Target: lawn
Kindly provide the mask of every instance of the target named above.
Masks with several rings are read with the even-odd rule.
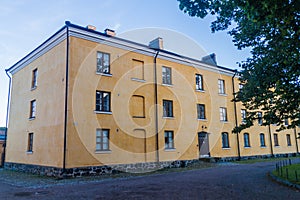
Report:
[[[269,158],[265,158],[251,159],[238,161],[234,161],[235,163],[240,164],[251,164],[259,162],[265,162],[278,161],[290,159],[292,160],[296,158],[299,158],[299,156],[295,157],[287,157],[289,158],[285,157]]]
[[[295,164],[291,165],[285,166],[281,168],[279,168],[277,169],[272,172],[273,174],[274,175],[281,178],[285,180],[287,180],[293,183],[300,184],[300,164]]]

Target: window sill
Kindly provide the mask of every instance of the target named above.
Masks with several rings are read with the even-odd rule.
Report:
[[[176,151],[176,148],[166,148],[168,149],[164,149],[164,151],[168,152],[172,152]]]
[[[33,151],[27,151],[26,153],[30,155],[31,154],[33,154]]]
[[[268,148],[265,146],[260,146],[260,148]]]
[[[94,113],[99,114],[105,114],[112,115],[112,112],[110,111],[96,111],[95,109]]]
[[[209,120],[205,119],[196,119],[199,121],[203,121],[207,122]]]
[[[94,152],[97,154],[110,154],[113,152],[110,150],[99,150]]]
[[[168,84],[163,83],[161,84],[162,86],[173,87],[173,84]]]
[[[277,148],[281,147],[278,145],[273,146],[276,148]]]
[[[145,83],[146,81],[144,79],[132,78],[130,79],[133,81]]]
[[[35,90],[36,88],[37,90],[37,86],[35,86],[31,88],[31,91]]]
[[[194,91],[198,92],[205,93],[205,90],[201,90],[197,89]]]
[[[31,117],[30,116],[29,121],[35,120],[35,117]]]
[[[219,96],[225,96],[223,97],[229,96],[225,93],[219,93]]]
[[[250,146],[244,146],[245,149],[250,149],[252,147]]]
[[[168,117],[164,116],[161,118],[166,119],[175,119],[175,117]]]
[[[220,120],[221,123],[230,123],[228,121],[224,121]]]
[[[222,147],[223,150],[231,150],[231,148],[229,147]]]
[[[97,75],[105,76],[110,77],[112,77],[112,74],[108,73],[104,73],[96,72]]]

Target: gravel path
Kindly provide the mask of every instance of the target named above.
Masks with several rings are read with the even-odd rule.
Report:
[[[30,178],[35,181],[30,181],[26,184],[14,179],[7,180],[7,176],[3,177],[0,170],[0,199],[96,199],[248,199],[287,199],[291,200],[295,199],[300,200],[300,192],[274,182],[265,174],[274,169],[275,162],[264,162],[262,163],[233,165],[231,164],[225,164],[212,168],[185,171],[134,177],[105,179],[101,180],[83,181],[79,179],[75,180],[59,181],[50,179]]]

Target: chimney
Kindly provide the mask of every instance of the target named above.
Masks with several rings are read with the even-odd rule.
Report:
[[[87,29],[96,31],[96,27],[92,25],[87,25],[86,27]]]
[[[149,47],[155,49],[161,49],[162,51],[163,47],[163,39],[160,37],[157,38],[149,42]]]
[[[106,28],[104,31],[106,35],[113,36],[117,35],[116,34],[114,30]]]
[[[216,56],[216,55],[217,54],[214,53],[210,54],[206,56],[202,57],[202,61],[208,64],[217,65]]]

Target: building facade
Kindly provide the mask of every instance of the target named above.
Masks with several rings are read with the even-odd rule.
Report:
[[[108,29],[103,33],[96,31],[93,26],[83,27],[66,22],[65,26],[24,58],[7,70],[11,75],[11,92],[6,157],[6,167],[15,168],[27,166],[43,168],[53,168],[64,171],[75,168],[128,165],[135,163],[161,163],[184,160],[195,160],[202,157],[217,158],[230,158],[292,154],[299,153],[296,137],[297,130],[287,130],[276,133],[276,126],[264,127],[258,122],[252,127],[237,135],[232,133],[232,129],[241,122],[246,112],[241,105],[232,103],[233,95],[241,86],[238,81],[238,76],[235,70],[218,66],[213,55],[197,60],[164,50],[161,37],[151,41],[149,46],[116,37],[114,31]]]
[[[5,150],[4,148],[6,139],[6,128],[4,127],[0,127],[0,167],[2,167],[4,162],[4,158]]]

